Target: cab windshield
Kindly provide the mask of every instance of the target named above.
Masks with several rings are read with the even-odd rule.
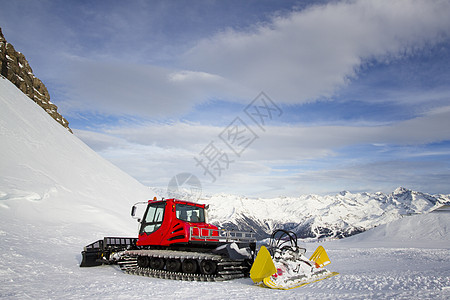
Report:
[[[205,219],[204,208],[200,207],[182,204],[176,204],[176,217],[180,220],[182,220],[188,222],[198,223],[205,222]]]
[[[153,203],[149,204],[146,213],[145,213],[140,232],[141,233],[145,232],[145,233],[149,234],[155,231],[160,228],[163,222],[164,216],[165,207],[166,203],[162,202],[155,202],[157,203]]]

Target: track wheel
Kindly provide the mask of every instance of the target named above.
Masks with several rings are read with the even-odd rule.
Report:
[[[149,258],[146,256],[138,256],[137,261],[137,263],[138,267],[143,268],[148,268],[149,266]]]
[[[163,258],[153,257],[150,260],[150,268],[154,269],[159,270],[163,269],[164,265],[164,260]]]
[[[178,259],[168,259],[166,262],[166,267],[167,271],[172,272],[179,272],[181,268],[181,261]]]
[[[216,262],[215,262],[211,260],[204,260],[200,263],[201,271],[202,273],[206,275],[211,275],[215,273],[216,272],[217,266]]]
[[[191,274],[196,272],[198,267],[197,264],[196,260],[192,259],[184,259],[181,266],[183,272]]]

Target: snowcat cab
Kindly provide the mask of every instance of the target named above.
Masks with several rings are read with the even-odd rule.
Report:
[[[143,204],[148,204],[142,219],[137,220],[142,224],[140,226],[139,235],[136,246],[154,246],[158,245],[165,246],[169,246],[175,244],[199,244],[203,247],[209,243],[195,243],[198,242],[211,242],[218,241],[219,229],[215,226],[207,223],[206,212],[207,205],[172,199],[165,200],[152,200],[135,204],[132,209],[132,216],[135,217],[136,205]]]

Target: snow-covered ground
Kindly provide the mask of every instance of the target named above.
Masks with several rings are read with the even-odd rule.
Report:
[[[337,241],[320,243],[326,248],[332,262],[327,268],[332,271],[338,271],[340,275],[297,289],[286,291],[271,290],[254,286],[250,279],[243,279],[220,283],[208,282],[186,282],[157,279],[123,274],[117,267],[109,266],[86,268],[79,268],[81,246],[92,240],[89,240],[90,233],[67,231],[67,228],[42,224],[26,224],[19,221],[2,226],[0,252],[0,297],[10,299],[83,299],[87,298],[108,299],[138,299],[142,297],[156,299],[262,299],[439,299],[448,299],[450,295],[450,247],[448,231],[443,238],[445,242],[435,244],[431,243],[425,247],[429,241],[425,238],[413,240],[405,247],[394,239],[385,236],[389,231],[380,227],[353,237]],[[432,214],[405,218],[396,223],[399,231],[415,231],[426,232],[420,224],[409,222],[408,218],[415,218],[417,222],[426,217],[436,218],[439,225],[448,228],[450,216],[442,214]],[[308,253],[312,253],[317,243],[307,243]],[[385,242],[371,238],[375,237],[386,237]],[[21,228],[21,230],[8,230],[11,228]]]
[[[327,268],[331,271],[338,271],[340,275],[297,289],[286,291],[271,290],[254,286],[249,278],[220,283],[171,281],[123,274],[116,266],[79,268],[82,246],[108,235],[136,236],[137,224],[128,216],[132,203],[154,197],[152,192],[101,158],[74,136],[69,133],[4,78],[0,79],[0,298],[5,299],[139,299],[143,298],[160,299],[196,298],[207,299],[371,299],[450,299],[450,246],[448,213],[435,213],[406,217],[355,236],[341,240],[321,243],[327,250],[332,262]],[[308,253],[312,253],[317,243],[305,243]]]

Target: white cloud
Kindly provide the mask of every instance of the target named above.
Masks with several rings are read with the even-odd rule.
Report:
[[[295,191],[298,194],[316,193],[321,194],[327,194],[336,193],[343,190],[350,190],[354,192],[390,192],[401,185],[416,190],[432,193],[437,190],[441,190],[445,193],[449,193],[448,184],[449,176],[446,168],[448,167],[439,162],[432,162],[389,160],[385,161],[378,161],[373,163],[347,164],[337,168],[328,168],[324,170],[307,170],[285,178],[286,182],[278,180],[280,186],[284,186],[291,191]]]
[[[219,76],[203,72],[185,71],[178,71],[180,72],[176,72],[169,74],[169,79],[170,81],[179,82],[183,82],[187,81],[191,82],[195,82],[198,80],[204,81],[208,81],[213,83],[224,79]]]
[[[183,54],[185,47],[178,47],[179,53],[172,52],[176,47],[171,47],[171,58],[166,57],[161,65],[149,64],[153,60],[143,59],[146,64],[140,64],[133,55],[142,57],[140,51],[131,51],[129,59],[125,56],[120,43],[102,55],[95,55],[90,58],[73,59],[58,72],[68,89],[66,94],[70,100],[61,103],[61,111],[66,113],[95,109],[101,112],[111,114],[139,115],[149,117],[175,117],[187,113],[197,105],[213,99],[220,99],[245,103],[263,90],[278,102],[301,103],[331,96],[358,75],[358,70],[366,65],[366,61],[374,59],[388,63],[393,60],[414,54],[447,38],[450,30],[450,3],[446,1],[427,1],[405,0],[399,1],[373,0],[368,1],[345,1],[316,6],[275,17],[270,22],[256,25],[246,31],[228,30],[198,41],[195,46]],[[137,43],[134,48],[147,47]],[[125,45],[128,49],[133,45]]]
[[[130,127],[120,127],[108,129],[101,134],[84,131],[75,131],[77,135],[102,155],[145,184],[152,186],[165,186],[174,175],[184,172],[194,173],[200,178],[207,189],[218,191],[234,190],[239,193],[270,189],[282,195],[281,188],[287,193],[298,193],[302,190],[310,192],[314,189],[319,193],[344,189],[349,185],[354,191],[368,186],[370,182],[375,182],[375,188],[382,186],[389,191],[388,185],[402,185],[396,182],[412,182],[418,186],[422,172],[428,172],[428,176],[438,176],[431,171],[436,165],[427,165],[420,162],[410,164],[399,161],[416,156],[421,150],[406,152],[396,150],[389,153],[380,162],[372,163],[361,152],[353,158],[343,158],[340,149],[356,147],[358,145],[378,145],[381,151],[389,150],[391,146],[405,147],[450,140],[450,106],[430,111],[422,116],[414,119],[383,126],[363,127],[346,126],[332,127],[267,126],[265,132],[259,131],[258,138],[243,152],[241,157],[235,156],[218,137],[224,128],[218,127],[178,122],[173,124],[152,124]],[[208,183],[212,179],[203,173],[203,169],[195,164],[194,156],[200,158],[200,153],[212,140],[218,148],[229,153],[229,158],[233,161],[214,184]],[[418,166],[417,173],[406,175],[414,166]],[[242,186],[242,182],[252,183],[252,187]],[[330,160],[339,161],[339,168]],[[404,171],[396,170],[401,163]],[[298,172],[306,167],[307,171]],[[374,162],[380,158],[374,157]],[[384,167],[375,167],[379,164]],[[437,184],[442,182],[436,179]],[[322,167],[317,167],[318,162]]]
[[[450,31],[450,3],[446,1],[343,1],[321,6],[317,6],[285,16],[275,18],[272,23],[260,26],[249,32],[226,31],[211,38],[202,40],[185,55],[185,65],[233,80],[256,90],[263,90],[279,101],[298,103],[330,96],[339,88],[346,84],[349,78],[356,76],[358,70],[367,59],[387,60],[403,56],[440,41]]]
[[[251,155],[260,160],[287,159],[302,159],[328,153],[332,153],[332,149],[360,144],[397,145],[419,145],[450,140],[450,106],[429,111],[423,115],[414,119],[393,123],[389,125],[368,127],[344,126],[324,126],[312,127],[290,126],[267,126],[265,133],[256,127],[252,129],[258,133],[258,138],[250,145],[246,151],[252,151]],[[111,144],[117,144],[117,138],[138,145],[148,145],[166,149],[183,149],[188,150],[192,153],[198,153],[211,141],[220,142],[219,134],[225,129],[221,127],[178,122],[171,124],[159,124],[153,123],[139,126],[125,127],[120,127],[105,129],[104,134],[114,136]],[[93,138],[101,142],[106,140],[103,135],[94,134]]]
[[[158,117],[175,116],[185,114],[197,104],[213,99],[217,99],[221,97],[228,97],[236,91],[246,91],[243,87],[216,75],[203,72],[198,72],[183,70],[175,70],[168,68],[149,65],[139,65],[131,63],[117,62],[97,62],[76,57],[72,57],[64,77],[68,80],[67,89],[68,100],[62,102],[62,111],[72,112],[83,111],[94,111],[116,115],[131,115],[147,117]]]

